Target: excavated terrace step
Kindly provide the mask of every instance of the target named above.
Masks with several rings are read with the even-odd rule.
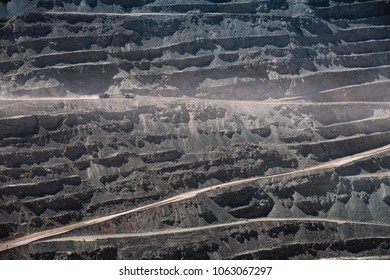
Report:
[[[387,52],[390,48],[390,39],[385,39],[381,40],[373,40],[358,42],[345,43],[333,45],[330,48],[331,51],[338,55],[357,54],[371,53],[382,52]]]
[[[359,54],[341,55],[337,56],[334,60],[334,64],[339,64],[344,67],[349,68],[363,68],[368,67],[383,66],[390,65],[390,51],[386,51],[384,52],[367,53]]]
[[[43,49],[47,47],[52,50],[57,51],[75,51],[87,49],[91,49],[92,46],[95,45],[101,48],[106,48],[112,46],[123,46],[127,43],[131,43],[139,37],[133,32],[130,31],[125,33],[120,34],[106,35],[70,35],[62,37],[54,37],[34,39],[28,38],[23,39],[18,41],[18,46],[20,46],[21,50],[24,51],[28,49],[31,49],[38,53],[40,53]]]
[[[370,134],[346,137],[308,143],[301,143],[297,146],[296,144],[288,146],[292,149],[296,149],[297,153],[298,153],[306,157],[310,154],[314,156],[319,161],[328,161],[329,159],[333,159],[348,156],[368,150],[380,147],[385,145],[390,144],[390,131],[383,132],[377,132]]]
[[[344,4],[349,4],[358,2],[359,3],[363,2],[364,3],[369,2],[373,2],[378,0],[331,0],[308,0],[307,3],[312,6],[315,7],[327,7],[331,5]]]
[[[379,1],[362,2],[352,3],[348,3],[336,5],[329,7],[319,7],[315,8],[316,13],[321,17],[325,19],[349,19],[351,20],[359,18],[363,18],[374,17],[378,16],[389,15],[390,7],[390,3],[385,0],[381,0]]]
[[[385,80],[383,81],[376,81],[368,83],[358,84],[336,88],[323,91],[319,92],[318,99],[330,102],[345,101],[383,101],[390,99],[390,80]]]
[[[80,51],[46,54],[34,56],[28,59],[32,65],[38,68],[44,68],[52,66],[63,63],[66,64],[77,64],[82,63],[95,62],[107,60],[107,53],[102,50],[80,50]]]
[[[390,79],[390,66],[384,66],[361,68],[348,68],[328,69],[300,76],[294,77],[295,83],[296,85],[294,91],[295,92],[307,95],[314,100],[323,101],[318,98],[317,93],[323,91],[340,87],[373,82],[381,78],[381,76]]]
[[[361,134],[368,134],[378,132],[383,132],[390,131],[390,117],[374,117],[372,118],[364,119],[342,123],[339,123],[320,127],[316,129],[318,133],[322,136],[327,139],[332,139],[341,136],[351,136]]]
[[[37,196],[39,197],[43,195],[51,195],[55,194],[63,189],[64,185],[81,185],[81,178],[77,175],[73,175],[66,177],[52,180],[48,180],[34,183],[25,183],[8,185],[4,185],[0,187],[0,195],[14,195],[18,197],[22,198],[26,196]]]
[[[365,25],[366,26],[383,26],[390,25],[390,19],[388,15],[384,15],[384,16],[375,17],[359,19],[349,20],[344,19],[336,20],[332,20],[332,18],[329,22],[335,25],[340,28],[344,29],[353,27],[357,27]]]
[[[335,37],[340,40],[347,42],[355,42],[373,40],[385,40],[389,39],[390,30],[390,26],[363,26],[359,27],[355,27],[351,28],[341,29],[336,32]]]

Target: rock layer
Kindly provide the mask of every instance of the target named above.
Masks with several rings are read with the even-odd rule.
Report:
[[[388,100],[388,87],[381,85],[389,79],[389,1],[281,1],[169,1],[95,1],[28,1],[23,13],[15,18],[6,20],[13,12],[3,13],[4,21],[0,35],[2,48],[0,52],[1,78],[3,82],[2,94],[19,96],[30,95],[38,96],[65,95],[70,92],[78,94],[95,94],[120,88],[142,95],[179,96],[185,95],[204,98],[254,99],[278,98],[288,96],[303,96],[315,100]],[[15,0],[7,4],[8,11]],[[367,89],[376,93],[367,95]],[[356,87],[363,87],[360,92]]]
[[[389,255],[390,189],[389,124],[389,1],[326,1],[181,1],[177,0],[111,1],[106,0],[26,1],[11,0],[0,2],[0,223],[0,259],[265,259],[349,257],[382,257]],[[56,230],[73,225],[82,225],[69,231],[52,234],[44,240],[35,240],[17,248],[18,240],[48,230]],[[131,210],[128,214],[105,217]]]

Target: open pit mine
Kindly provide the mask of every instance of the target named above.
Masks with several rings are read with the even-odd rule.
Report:
[[[63,0],[2,0],[0,4],[0,259],[319,259],[323,258],[372,259],[390,258],[390,0]]]

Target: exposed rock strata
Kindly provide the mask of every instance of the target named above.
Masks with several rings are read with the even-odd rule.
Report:
[[[386,104],[371,105],[361,104],[344,116],[337,114],[339,110],[343,112],[349,105],[338,105],[338,110],[329,108],[326,115],[314,104],[281,105],[244,103],[240,104],[179,99],[164,100],[145,98],[134,100],[113,99],[103,103],[99,100],[61,101],[40,101],[45,115],[33,104],[25,108],[26,115],[34,116],[38,129],[24,137],[5,136],[1,141],[2,149],[0,157],[1,229],[3,240],[9,240],[20,234],[48,229],[134,208],[191,190],[234,180],[301,169],[319,164],[325,160],[335,159],[390,143],[390,139],[379,133],[369,133],[358,137],[344,135],[345,130],[332,130],[333,138],[323,139],[324,129],[346,125],[346,129],[356,129],[358,122],[372,122],[374,127],[380,127],[389,109]],[[192,199],[126,216],[107,222],[74,231],[70,235],[111,234],[163,230],[232,223],[242,219],[269,218],[319,218],[348,220],[389,224],[389,156],[385,153],[334,169],[286,176],[273,180],[267,179],[213,191]],[[3,107],[1,119],[8,119],[21,101],[7,101]],[[183,258],[207,257],[208,248],[196,247],[196,253],[182,255]],[[120,254],[113,244],[111,258],[136,258],[140,255]],[[51,254],[31,253],[30,258],[50,258]],[[377,145],[363,147],[359,144],[365,139]],[[250,256],[265,256],[266,250],[259,248],[259,252]],[[205,246],[218,252],[213,242]],[[106,112],[110,106],[117,107],[116,111]],[[90,258],[107,258],[102,255],[98,257],[91,253]],[[279,257],[305,257],[292,254]],[[293,138],[296,132],[306,137]],[[177,258],[170,253],[163,258]],[[94,107],[94,111],[86,112],[85,108]],[[245,240],[244,232],[236,237]],[[293,245],[291,250],[304,250]],[[286,142],[287,133],[291,133],[290,140]],[[378,253],[373,245],[371,254]],[[4,257],[12,256],[7,252]]]
[[[0,102],[0,247],[22,236],[98,218],[147,205],[180,195],[183,199],[79,228],[68,233],[0,252],[0,258],[58,259],[303,259],[338,257],[381,257],[389,255],[390,193],[390,159],[388,150],[351,161],[347,159],[390,144],[389,123],[389,45],[389,1],[312,0],[302,1],[167,1],[163,0],[119,1],[102,0],[32,1],[9,0],[0,2],[0,93],[3,98]],[[264,177],[254,181],[219,187],[186,199],[188,192],[256,176]],[[320,169],[306,169],[344,158],[345,163]],[[113,98],[87,99],[104,92]],[[46,100],[50,97],[68,98]]]
[[[78,94],[94,94],[121,88],[140,95],[180,96],[184,95],[206,98],[254,99],[278,98],[288,96],[303,96],[315,100],[388,100],[388,88],[381,83],[389,80],[389,1],[265,1],[170,1],[34,1],[29,1],[18,11],[15,0],[0,6],[4,22],[0,30],[2,48],[0,52],[1,78],[4,85],[1,90],[3,94],[16,96],[33,95],[64,95],[70,92]],[[366,95],[368,89],[379,93]],[[15,13],[20,15],[7,21]]]

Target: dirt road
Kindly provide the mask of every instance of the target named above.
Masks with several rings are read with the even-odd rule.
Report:
[[[200,194],[218,189],[226,188],[246,183],[254,182],[259,180],[270,179],[276,179],[288,176],[299,175],[304,173],[327,170],[327,169],[331,169],[377,155],[390,151],[390,144],[382,147],[370,150],[364,152],[334,160],[315,166],[289,172],[274,175],[262,176],[230,182],[187,192],[156,202],[119,213],[106,216],[65,226],[31,234],[0,244],[0,251],[3,251],[12,248],[28,244],[45,238],[50,237],[88,226],[98,224],[104,222],[126,215],[154,208],[185,200],[190,199]]]
[[[83,95],[79,95],[81,96],[75,96],[67,97],[69,96],[59,97],[11,97],[7,97],[1,98],[0,96],[0,101],[64,101],[83,100],[95,100],[99,99],[99,95],[87,95],[89,96]]]
[[[256,219],[241,220],[237,221],[228,223],[197,227],[185,228],[178,228],[170,230],[147,232],[142,232],[122,234],[91,235],[83,236],[73,236],[42,241],[40,242],[51,242],[74,241],[83,241],[87,242],[105,239],[130,238],[128,237],[142,237],[164,235],[169,235],[177,233],[183,233],[206,230],[243,225],[261,222],[324,222],[338,224],[351,224],[358,225],[377,226],[381,226],[390,227],[390,224],[386,224],[366,222],[362,222],[346,220],[342,220],[321,218],[258,218]]]

